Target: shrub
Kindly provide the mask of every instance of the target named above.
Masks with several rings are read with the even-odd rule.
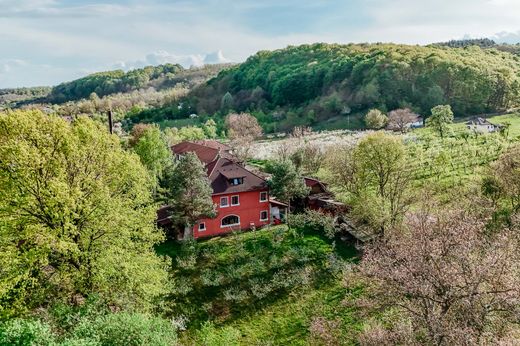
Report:
[[[94,320],[86,320],[81,322],[74,332],[74,338],[96,342],[102,345],[124,346],[157,345],[171,346],[176,344],[177,338],[176,332],[171,323],[164,319],[144,314],[123,312],[102,316]]]
[[[37,320],[21,319],[13,319],[0,325],[0,345],[25,346],[25,345],[40,346],[46,346],[54,343],[54,337],[50,328],[49,325]]]

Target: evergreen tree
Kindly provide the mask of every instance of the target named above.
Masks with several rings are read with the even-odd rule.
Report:
[[[168,205],[172,206],[172,215],[175,223],[185,225],[185,231],[184,238],[189,239],[193,237],[192,229],[197,220],[203,217],[213,217],[215,214],[215,207],[211,197],[212,189],[204,167],[202,163],[194,153],[186,153],[178,162],[173,170],[169,173],[164,182],[164,196]]]

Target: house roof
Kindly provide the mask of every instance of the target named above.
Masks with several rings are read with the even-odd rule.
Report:
[[[220,194],[241,192],[258,190],[267,188],[267,184],[264,179],[248,170],[239,163],[236,158],[228,152],[229,147],[216,141],[209,141],[188,142],[188,141],[174,145],[171,149],[175,154],[182,155],[188,152],[193,152],[204,164],[213,190],[213,194]],[[235,178],[243,178],[243,183],[239,185],[230,185],[229,180]]]
[[[467,122],[466,121],[466,125],[472,125],[489,126],[489,125],[496,126],[487,120],[487,119],[479,117],[474,119],[473,119]]]
[[[304,179],[306,186],[311,188],[315,186],[319,186],[325,193],[327,190],[326,184],[317,179],[309,177],[304,177]]]
[[[239,164],[227,158],[219,158],[214,165],[209,177],[213,191],[213,194],[222,194],[243,192],[266,189],[267,185],[266,181],[253,173],[249,171]],[[244,178],[242,184],[238,185],[231,185],[228,180],[236,177],[240,177]]]
[[[193,143],[197,144],[214,149],[217,149],[223,151],[231,151],[232,148],[229,146],[225,144],[215,140],[195,140],[197,141],[193,141]]]
[[[195,143],[185,141],[187,142],[182,142],[170,147],[174,154],[182,155],[188,152],[192,152],[196,154],[200,161],[207,165],[208,164],[216,160],[219,154],[219,150],[214,148],[209,147]]]

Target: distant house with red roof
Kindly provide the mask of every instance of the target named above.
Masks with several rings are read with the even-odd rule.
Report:
[[[194,238],[210,237],[228,233],[233,231],[257,228],[270,224],[271,219],[268,183],[264,179],[248,170],[232,155],[230,146],[215,141],[196,141],[192,142],[183,142],[171,147],[175,156],[179,158],[189,152],[195,153],[205,166],[213,192],[212,197],[213,201],[216,206],[217,214],[216,218],[201,218],[193,228]],[[158,223],[163,226],[167,226],[171,224],[167,207],[165,206],[158,211]],[[182,238],[183,234],[178,234],[178,238]]]

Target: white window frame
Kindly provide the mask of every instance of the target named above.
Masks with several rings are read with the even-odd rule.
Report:
[[[263,191],[261,192],[260,193],[260,197],[259,201],[262,202],[267,202],[268,200],[268,193],[267,191]],[[262,199],[262,195],[265,194],[265,199]]]
[[[220,220],[220,227],[223,228],[228,228],[238,226],[240,226],[240,216],[234,214],[230,214],[225,216]],[[225,218],[230,217],[230,216],[234,216],[237,217],[238,221],[238,223],[229,225],[223,225],[222,223]]]
[[[240,204],[240,199],[239,195],[234,195],[230,197],[230,205],[233,206],[239,206]],[[233,198],[236,197],[237,197],[238,201],[238,203],[237,204],[233,204]]]
[[[205,222],[202,222],[198,224],[198,231],[206,231],[206,227]],[[202,228],[199,226],[203,225],[204,227]]]
[[[219,204],[220,208],[224,208],[229,207],[229,198],[226,196],[222,197],[220,197],[220,201]],[[224,206],[222,203],[223,200],[227,201],[226,202],[226,203]]]
[[[261,211],[260,212],[260,221],[268,221],[269,219],[269,214],[267,210],[263,210]],[[266,218],[264,218],[266,219],[262,218],[262,213],[265,212],[266,214]]]

